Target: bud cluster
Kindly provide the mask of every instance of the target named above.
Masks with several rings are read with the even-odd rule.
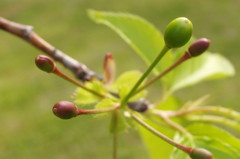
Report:
[[[189,41],[192,36],[193,26],[190,20],[184,17],[180,17],[175,19],[168,24],[164,33],[164,37],[165,45],[161,51],[141,77],[139,79],[134,86],[123,99],[120,99],[120,93],[112,92],[107,90],[107,87],[114,82],[115,74],[115,62],[111,54],[107,54],[104,59],[103,84],[106,89],[107,95],[99,93],[99,92],[87,87],[82,83],[73,79],[60,71],[56,66],[53,60],[46,56],[40,55],[36,57],[35,62],[38,68],[48,73],[52,73],[57,75],[91,93],[102,99],[114,96],[120,102],[114,106],[101,109],[86,109],[88,110],[79,109],[74,103],[67,101],[60,101],[55,104],[52,109],[53,113],[58,117],[62,119],[70,119],[83,114],[94,114],[108,112],[116,112],[115,110],[120,108],[128,112],[133,119],[153,133],[170,144],[178,148],[186,153],[193,159],[213,159],[212,154],[208,151],[204,149],[200,148],[189,148],[177,143],[160,132],[156,130],[136,116],[135,117],[134,113],[147,113],[149,109],[149,103],[144,100],[133,101],[129,101],[131,97],[138,93],[151,84],[162,77],[185,61],[192,58],[200,55],[207,50],[210,44],[210,40],[203,38],[197,40],[189,46],[188,50],[186,50],[185,54],[169,67],[151,80],[144,82],[146,78],[162,58],[168,51],[169,49],[178,48],[183,46]]]

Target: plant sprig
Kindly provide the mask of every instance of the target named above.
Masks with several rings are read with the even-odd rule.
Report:
[[[129,118],[126,114],[130,115],[130,118],[140,125],[147,129],[151,133],[157,136],[167,143],[182,151],[193,159],[212,159],[212,153],[205,149],[208,145],[203,148],[198,148],[198,144],[194,141],[196,138],[193,133],[178,122],[171,120],[172,117],[180,117],[185,116],[188,121],[197,121],[201,123],[205,122],[221,124],[235,129],[240,131],[238,124],[235,120],[239,120],[239,112],[231,111],[227,108],[207,107],[172,110],[167,111],[157,110],[145,99],[139,99],[145,95],[140,96],[133,101],[133,97],[160,79],[169,78],[169,74],[173,69],[176,73],[170,81],[170,90],[176,90],[185,86],[193,84],[208,78],[221,75],[224,76],[230,76],[234,74],[234,70],[226,60],[220,57],[206,56],[200,60],[191,60],[202,64],[196,65],[203,68],[196,69],[189,68],[186,61],[201,54],[206,51],[211,41],[205,38],[199,39],[186,48],[182,54],[177,55],[173,61],[168,59],[172,48],[178,48],[183,46],[188,42],[192,35],[192,23],[187,18],[183,17],[177,18],[168,24],[162,38],[159,33],[154,27],[140,17],[133,16],[129,14],[122,14],[102,12],[97,12],[92,10],[88,13],[94,21],[107,25],[115,31],[137,52],[142,56],[149,65],[146,70],[136,81],[132,80],[124,86],[114,82],[115,76],[115,63],[111,54],[106,54],[104,62],[104,79],[100,81],[97,75],[85,66],[72,59],[53,47],[43,40],[32,31],[32,27],[12,23],[6,19],[0,18],[0,28],[24,38],[29,42],[49,55],[60,62],[69,69],[80,79],[84,81],[90,81],[94,78],[98,79],[100,84],[94,86],[105,90],[103,94],[99,89],[95,89],[66,75],[57,68],[55,63],[50,58],[41,55],[36,58],[36,65],[42,70],[49,73],[53,73],[82,89],[95,97],[98,97],[98,100],[93,99],[95,106],[93,109],[80,109],[74,103],[66,101],[57,102],[53,107],[53,113],[58,117],[62,119],[67,119],[86,114],[91,114],[108,113],[112,115],[112,122],[110,127],[113,134],[113,159],[117,159],[117,137],[120,131],[124,130],[127,126],[125,125],[131,125],[126,118]],[[156,128],[143,120],[149,115],[154,116],[152,119],[164,122],[176,131],[181,132],[181,137],[188,137],[188,142],[192,142],[191,146],[171,138],[160,131]],[[224,68],[222,67],[207,74],[201,73],[205,68],[203,64],[207,64],[204,60],[210,58],[216,61],[225,62]],[[236,147],[230,145],[232,151],[225,150],[223,146],[219,148],[235,155],[234,152],[240,152]],[[161,66],[168,66],[161,63],[164,56],[172,63],[166,68]],[[153,70],[157,72],[155,77],[149,80],[146,80]],[[217,114],[223,116],[211,115],[195,115],[200,112]],[[185,72],[177,71],[181,66]],[[111,87],[116,83],[119,87]],[[232,141],[239,141],[235,137]],[[80,90],[80,96],[84,95]],[[188,70],[193,69],[194,73]],[[182,80],[188,79],[185,83]],[[195,72],[198,76],[193,76]],[[173,152],[172,156],[177,154]]]

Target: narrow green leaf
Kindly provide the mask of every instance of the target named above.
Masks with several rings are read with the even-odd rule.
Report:
[[[137,16],[129,14],[120,13],[104,12],[90,10],[89,15],[95,22],[106,25],[112,29],[128,44],[144,59],[147,64],[150,64],[159,52],[164,45],[163,37],[159,31],[151,24],[145,20]],[[234,75],[234,69],[230,62],[222,56],[217,54],[212,54],[208,53],[203,55],[199,57],[194,58],[188,61],[177,68],[171,73],[164,78],[165,84],[167,84],[169,88],[172,92],[185,87],[207,80],[211,79],[215,79],[227,77]],[[169,52],[155,69],[155,73],[160,72],[165,68],[170,65],[181,55],[187,50],[187,47],[190,43],[180,49],[174,53]]]
[[[197,145],[200,147],[207,147],[205,148],[209,147],[209,151],[211,151],[211,149],[220,151],[221,152],[223,152],[228,155],[232,157],[229,158],[232,158],[239,159],[240,157],[239,151],[236,148],[236,146],[231,145],[227,142],[225,142],[222,140],[217,139],[210,137],[212,138],[208,137],[197,137],[195,138],[196,142],[196,146]],[[217,158],[223,158],[222,156],[217,157],[219,155],[219,152],[216,154],[215,152],[215,155]]]
[[[225,58],[219,54],[206,53],[198,57],[194,58],[193,58],[184,63],[174,70],[168,79],[173,79],[170,81],[168,81],[169,85],[171,91],[174,91],[184,87],[198,83],[205,80],[210,80],[233,76],[235,72],[233,67],[231,63]]]
[[[227,132],[224,130],[215,126],[208,124],[198,123],[200,124],[192,124],[187,128],[193,135],[198,136],[206,136],[210,137],[219,138],[223,141],[231,145],[232,145],[240,151],[240,140],[238,139],[228,132]],[[200,130],[208,130],[206,131],[198,131]],[[224,135],[224,139],[223,137]]]

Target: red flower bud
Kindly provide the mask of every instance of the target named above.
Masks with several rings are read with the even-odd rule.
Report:
[[[41,70],[46,72],[49,73],[53,72],[55,70],[56,66],[55,62],[50,58],[44,55],[38,55],[35,59],[35,63],[40,70],[41,68]]]
[[[72,102],[65,101],[61,101],[59,102],[58,102],[54,105],[53,110],[52,108],[54,114],[58,117],[62,119],[69,119],[78,115],[78,110],[77,106],[72,103]]]
[[[213,157],[212,153],[206,150],[207,149],[199,148],[193,148],[190,154],[190,157],[193,159],[213,159]]]
[[[148,109],[148,105],[150,105],[145,101],[134,101],[132,102],[128,102],[128,107],[133,110],[139,112],[143,113],[144,112]]]
[[[202,38],[197,40],[192,44],[191,45],[188,50],[189,54],[193,57],[197,56],[201,54],[207,50],[210,44],[210,40],[209,40],[205,38]]]

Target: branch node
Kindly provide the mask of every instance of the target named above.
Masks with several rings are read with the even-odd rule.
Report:
[[[26,26],[26,27],[22,29],[23,34],[23,38],[27,40],[31,37],[32,31],[33,33],[34,27],[32,26]]]

